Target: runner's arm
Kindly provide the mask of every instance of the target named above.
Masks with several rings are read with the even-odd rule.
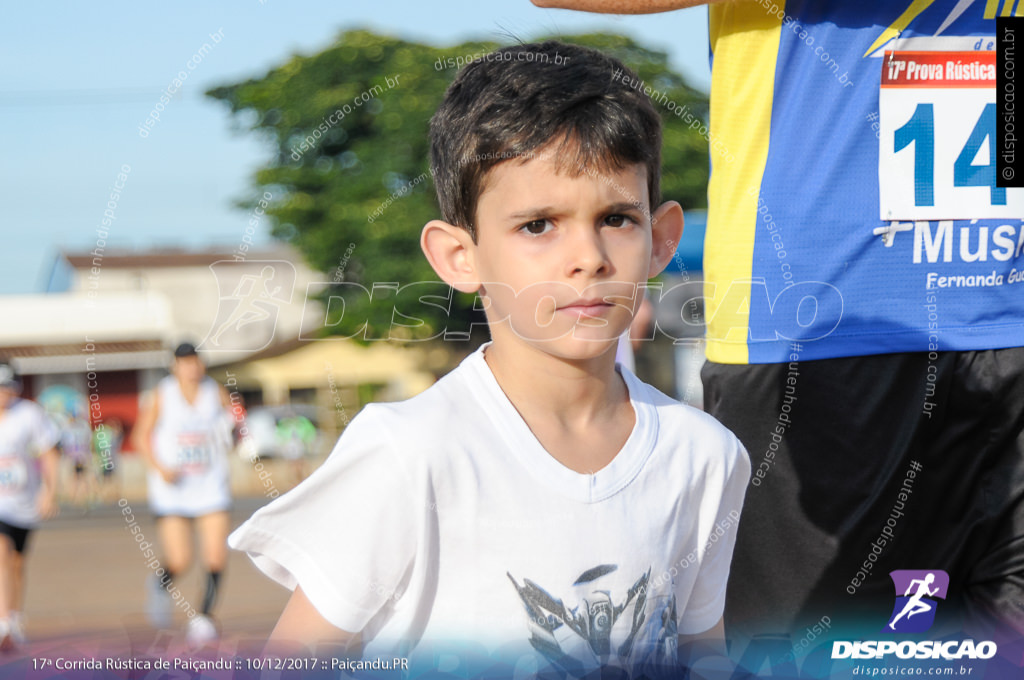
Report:
[[[222,385],[218,385],[219,389],[221,402],[223,407],[230,413],[234,416],[233,406],[230,395],[227,389]]]
[[[645,14],[662,12],[704,5],[725,3],[731,0],[530,0],[534,5],[544,8],[552,8],[567,9],[599,13],[624,14]]]
[[[132,433],[132,441],[135,448],[139,452],[147,466],[158,471],[165,481],[172,484],[176,478],[176,472],[162,467],[156,460],[152,445],[152,436],[159,413],[159,393],[154,389],[146,399]]]
[[[40,454],[40,470],[42,486],[38,498],[38,508],[41,518],[46,519],[53,517],[58,513],[58,505],[56,500],[59,464],[59,454],[56,447],[51,447]]]
[[[330,623],[319,613],[306,596],[300,587],[297,585],[269,638],[264,653],[277,656],[299,652],[315,652],[319,657],[327,653],[336,657],[338,652],[345,653],[359,644],[359,634],[341,630]]]

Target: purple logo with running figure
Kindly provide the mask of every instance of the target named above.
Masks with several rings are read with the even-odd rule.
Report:
[[[919,633],[927,631],[933,625],[937,606],[937,600],[946,598],[949,582],[949,574],[943,570],[933,569],[931,570],[897,570],[889,572],[894,584],[896,598],[892,614],[883,632],[908,633]]]

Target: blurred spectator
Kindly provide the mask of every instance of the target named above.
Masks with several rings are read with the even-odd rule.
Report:
[[[118,494],[118,486],[116,474],[123,440],[123,426],[120,420],[116,418],[111,418],[98,424],[94,430],[92,444],[94,459],[94,466],[99,484],[99,496],[105,502],[110,502],[116,499]]]
[[[93,432],[85,417],[75,416],[62,429],[60,441],[61,452],[69,461],[72,467],[71,487],[68,494],[69,503],[83,513],[87,512],[92,503],[95,490],[95,480],[92,467],[92,448]]]
[[[313,445],[317,437],[317,429],[307,417],[291,411],[279,421],[276,431],[280,454],[283,459],[289,461],[295,480],[295,484],[299,483],[306,477],[306,460],[312,450]]]

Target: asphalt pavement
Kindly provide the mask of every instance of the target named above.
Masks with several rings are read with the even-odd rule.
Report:
[[[146,578],[152,570],[117,503],[93,508],[86,515],[65,507],[59,517],[44,523],[30,536],[27,557],[27,587],[25,611],[28,646],[0,656],[0,677],[67,677],[52,666],[55,659],[174,657],[197,655],[230,657],[257,654],[287,601],[289,592],[260,573],[245,555],[231,550],[214,615],[221,630],[221,640],[205,650],[188,650],[184,641],[185,613],[176,607],[173,627],[161,630],[149,625],[145,615]],[[175,583],[192,606],[198,611],[203,593],[202,569],[196,564]],[[142,501],[130,504],[145,540],[157,544],[154,522]],[[232,529],[249,517],[267,498],[244,498],[236,499],[232,514]],[[143,677],[147,674],[117,673],[117,677]],[[78,677],[116,677],[102,673]]]

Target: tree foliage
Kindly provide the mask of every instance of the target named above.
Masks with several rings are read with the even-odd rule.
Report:
[[[422,225],[439,214],[428,169],[428,124],[456,70],[444,67],[446,57],[471,57],[501,47],[491,42],[468,42],[449,48],[439,48],[360,30],[341,32],[335,44],[312,56],[296,55],[262,77],[214,88],[205,94],[228,105],[237,127],[265,135],[277,155],[255,173],[253,198],[240,204],[247,207],[269,192],[273,236],[295,246],[315,269],[325,272],[328,281],[344,281],[330,293],[345,298],[344,314],[333,302],[327,332],[370,338],[388,337],[393,320],[406,326],[395,335],[419,338],[436,337],[441,330],[469,330],[473,298],[455,293],[450,310],[419,304],[414,310],[419,323],[394,317],[395,293],[379,286],[372,299],[352,283],[370,289],[374,283],[395,282],[402,284],[438,280],[419,250],[418,237]],[[707,116],[708,100],[668,67],[666,54],[646,48],[621,35],[590,34],[556,38],[606,51],[633,68],[647,84],[665,94],[672,105],[656,105],[664,119],[662,196],[680,201],[686,209],[706,206],[708,142],[689,126],[686,114],[702,122]],[[415,295],[437,291],[422,284]]]

